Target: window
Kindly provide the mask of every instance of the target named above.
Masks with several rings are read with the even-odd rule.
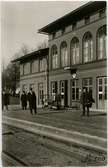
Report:
[[[32,73],[38,72],[38,60],[34,60],[31,64],[32,69],[31,67],[32,70]]]
[[[77,23],[76,22],[72,24],[72,30],[74,31],[76,29]]]
[[[103,9],[99,11],[99,16],[100,18],[105,16],[105,9]]]
[[[93,43],[92,36],[90,32],[86,32],[88,33],[85,33],[83,40],[83,61],[84,63],[89,62],[93,60]]]
[[[60,50],[61,54],[61,66],[63,67],[68,66],[68,56],[67,47],[67,43],[66,42],[63,42],[62,41]]]
[[[52,56],[52,69],[54,69],[58,68],[58,54],[56,45],[53,45],[51,52]]]
[[[30,63],[25,63],[24,66],[24,75],[31,73],[30,72]]]
[[[46,69],[46,59],[44,58],[42,59],[40,59],[40,71],[45,71]]]
[[[80,62],[79,57],[79,40],[75,37],[74,37],[71,42],[71,56],[72,64],[79,64],[79,60]]]
[[[38,87],[39,89],[38,88],[39,92],[39,102],[38,100],[39,103],[37,104],[42,105],[43,105],[44,98],[44,94],[43,83],[39,83]]]
[[[55,100],[55,96],[57,93],[57,82],[53,81],[55,82],[51,82],[51,91],[52,99]]]
[[[52,35],[53,40],[54,39],[56,35],[55,31]]]
[[[79,100],[79,84],[78,80],[72,80],[72,101],[76,101]]]
[[[65,27],[61,30],[63,36],[64,32],[65,34]]]
[[[20,67],[20,75],[23,75],[23,64],[21,64]]]
[[[87,91],[92,90],[92,78],[84,78],[83,81],[83,87],[86,87],[87,89]]]
[[[104,26],[100,28],[97,33],[97,55],[98,59],[102,59],[106,58],[106,26]]]
[[[85,18],[85,24],[89,24],[90,22],[90,17],[88,16],[86,17]]]
[[[64,95],[65,89],[64,91],[65,85],[65,81],[61,81],[60,84],[60,89],[61,95]]]

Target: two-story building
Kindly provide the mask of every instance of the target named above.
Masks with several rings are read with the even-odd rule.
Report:
[[[106,32],[107,34],[106,25],[106,1],[94,1],[86,4],[66,15],[44,27],[39,30],[39,33],[43,33],[49,35],[49,94],[53,99],[56,94],[61,94],[62,98],[61,101],[61,105],[73,107],[79,105],[80,94],[83,87],[87,87],[88,90],[91,89],[95,102],[92,107],[94,108],[106,110],[107,100],[107,71],[106,64],[107,66],[106,56],[107,58],[106,49]],[[24,76],[21,80],[21,84],[24,85]]]
[[[20,88],[22,93],[23,89],[27,94],[31,88],[35,91],[37,99],[37,107],[42,107],[43,103],[45,104],[45,101],[47,101],[48,88],[47,85],[48,87],[47,81],[48,83],[48,69],[47,62],[49,50],[49,48],[44,48],[46,49],[41,49],[25,55],[13,61],[19,61],[20,63]]]

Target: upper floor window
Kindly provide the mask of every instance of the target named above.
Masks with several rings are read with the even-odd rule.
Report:
[[[40,59],[40,71],[45,71],[46,69],[46,59],[44,58],[42,59]]]
[[[89,24],[90,22],[90,17],[88,16],[86,17],[85,18],[85,24]]]
[[[23,64],[20,64],[20,75],[23,75]]]
[[[52,38],[54,39],[56,35],[55,31],[54,33],[53,31]]]
[[[57,46],[55,45],[53,45],[51,50],[52,60],[52,69],[54,69],[58,68],[58,55]]]
[[[77,24],[75,21],[72,25],[72,29],[74,32],[75,28],[76,30]]]
[[[39,70],[38,65],[38,60],[34,60],[31,64],[31,67],[32,73],[38,72],[38,68]]]
[[[79,60],[80,62],[79,57],[79,42],[78,38],[74,37],[71,42],[71,58],[72,64],[79,64]]]
[[[62,31],[62,36],[65,32],[65,28],[66,27],[62,28],[61,33]]]
[[[84,63],[89,62],[93,60],[93,41],[92,36],[90,32],[89,32],[85,33],[85,34],[83,38],[83,61]]]
[[[61,45],[60,49],[61,55],[61,66],[63,67],[68,66],[68,57],[67,44],[66,42],[62,42]]]
[[[99,16],[100,18],[105,16],[105,9],[103,9],[99,11]]]
[[[98,30],[97,35],[97,55],[98,59],[102,59],[106,58],[106,26],[105,25],[103,26]]]
[[[28,62],[29,63],[25,63],[24,66],[24,75],[31,73],[30,72],[30,63]]]

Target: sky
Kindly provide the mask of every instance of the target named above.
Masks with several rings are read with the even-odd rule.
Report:
[[[27,45],[29,49],[35,49],[42,42],[47,40],[48,36],[46,35],[37,33],[38,29],[42,28],[43,27],[61,17],[75,9],[80,6],[88,2],[86,1],[25,1],[12,1],[4,1],[6,2],[2,2],[1,9],[1,50],[2,58],[5,68],[9,63],[11,59],[12,61],[13,56],[18,52],[23,45]]]

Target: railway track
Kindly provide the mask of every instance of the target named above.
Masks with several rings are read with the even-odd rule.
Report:
[[[92,151],[84,149],[79,149],[79,148],[74,146],[74,148],[72,145],[68,144],[69,145],[65,144],[62,144],[59,142],[51,140],[44,136],[42,137],[41,135],[40,140],[38,140],[38,145],[41,145],[39,146],[49,149],[47,150],[51,150],[55,152],[59,152],[64,155],[69,157],[72,158],[76,159],[81,164],[92,164],[94,163],[96,165],[102,165],[106,163],[106,155],[104,154],[100,154],[100,152]],[[11,164],[18,166],[31,166],[31,164],[26,162],[16,155],[15,155],[11,153],[6,150],[3,150],[2,155],[6,157]],[[24,136],[22,137],[20,133],[18,133],[19,137],[20,140],[24,138]],[[34,139],[36,137],[38,136],[33,134]],[[94,158],[95,160],[97,156],[98,160],[94,161]],[[24,131],[25,134],[27,134],[30,132],[26,132]],[[104,161],[101,159],[103,156],[104,160]],[[8,127],[13,128],[12,126],[8,126]],[[40,165],[38,164],[37,164],[38,166]],[[20,129],[19,130],[20,132]]]
[[[8,165],[17,166],[30,166],[21,159],[17,156],[16,156],[5,150],[3,150],[2,153],[2,158],[3,162],[2,162],[5,167],[6,165],[5,166],[6,162]]]
[[[81,128],[82,126],[83,131],[87,131],[86,132],[91,129],[91,130],[95,135],[96,131],[98,134],[99,132],[101,136],[107,136],[106,131],[104,127],[100,127],[96,126],[93,122],[93,124],[89,124],[89,127],[87,127],[87,124],[85,127],[85,123],[81,122],[77,122],[72,120],[72,121],[65,119],[67,120],[63,120],[61,119],[56,117],[56,118],[49,117],[40,115],[38,115],[38,117],[36,119],[37,122],[39,117],[39,121],[43,120],[43,121],[47,123],[48,122],[50,124],[55,124],[56,127],[58,124],[58,128],[60,125],[62,128],[62,124],[65,124],[68,129],[71,127],[71,128],[79,130],[78,129],[79,126]]]

